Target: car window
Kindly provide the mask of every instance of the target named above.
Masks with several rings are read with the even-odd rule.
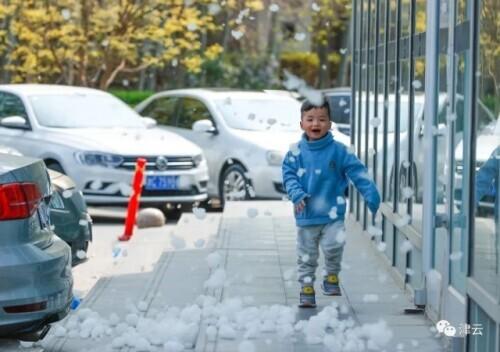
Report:
[[[175,126],[176,114],[176,109],[178,98],[174,97],[161,97],[154,100],[149,104],[141,111],[141,115],[144,116],[153,118],[160,124],[166,125]]]
[[[0,120],[6,117],[17,116],[24,117],[27,121],[28,117],[24,105],[20,98],[10,93],[0,92]]]
[[[177,123],[177,127],[182,128],[191,129],[194,122],[201,120],[207,119],[212,120],[211,114],[206,106],[200,101],[196,99],[190,98],[182,98],[180,101],[180,105],[178,118]]]
[[[331,96],[327,97],[330,108],[330,119],[336,123],[345,124],[350,124],[350,101],[351,97],[348,95],[337,95],[335,96]]]
[[[296,132],[300,131],[299,123],[300,119],[300,110],[301,104],[296,99],[285,97],[272,97],[262,94],[261,96],[247,97],[233,97],[227,96],[222,99],[214,99],[217,108],[220,113],[229,127],[234,129],[256,131],[279,131]]]

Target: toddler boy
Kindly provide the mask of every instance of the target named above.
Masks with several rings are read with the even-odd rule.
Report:
[[[330,131],[331,125],[328,102],[318,107],[305,100],[301,107],[301,118],[300,125],[304,133],[297,147],[287,153],[282,166],[283,184],[289,197],[294,205],[294,212],[298,229],[297,246],[298,279],[301,284],[300,300],[299,307],[316,307],[314,285],[319,252],[318,247],[322,248],[325,261],[324,279],[321,288],[325,295],[341,295],[338,276],[340,271],[345,238],[344,216],[346,209],[345,193],[349,179],[362,195],[370,211],[375,214],[379,208],[380,197],[375,184],[368,175],[366,168],[356,156],[348,150],[346,146],[336,141]]]

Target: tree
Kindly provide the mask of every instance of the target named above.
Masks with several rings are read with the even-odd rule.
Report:
[[[140,2],[132,0],[46,0],[42,2],[34,0],[12,1],[9,8],[0,8],[0,16],[7,18],[12,12],[17,14],[9,24],[13,38],[7,38],[5,33],[0,32],[0,52],[10,49],[10,59],[7,68],[13,75],[13,82],[53,82],[91,86],[107,89],[116,79],[119,74],[134,73],[153,66],[160,67],[176,61],[187,71],[196,73],[200,71],[203,60],[211,59],[220,54],[221,48],[217,45],[205,46],[202,53],[201,32],[217,30],[212,16],[203,14],[199,7],[207,7],[210,0],[198,1],[189,5],[187,1],[175,0],[145,0]]]
[[[320,88],[331,86],[330,77],[332,76],[331,71],[334,67],[338,67],[341,57],[339,53],[340,46],[344,41],[342,35],[347,33],[348,20],[350,16],[350,12],[351,0],[322,0],[315,2],[312,6],[313,13],[311,31],[315,51],[319,58],[319,70],[318,74],[319,80],[318,84]]]

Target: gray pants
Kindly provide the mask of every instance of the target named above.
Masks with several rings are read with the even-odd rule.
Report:
[[[343,221],[338,221],[324,225],[298,227],[297,243],[297,251],[298,257],[297,261],[298,267],[298,281],[303,285],[311,285],[315,280],[315,273],[318,265],[319,251],[319,246],[322,249],[325,261],[325,266],[324,275],[334,274],[338,275],[341,269],[341,264],[345,240],[345,226]]]

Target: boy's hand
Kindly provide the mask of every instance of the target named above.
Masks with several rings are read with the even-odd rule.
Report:
[[[305,205],[305,200],[303,200],[299,201],[299,202],[295,204],[295,211],[296,213],[300,213],[304,210],[306,203]]]

